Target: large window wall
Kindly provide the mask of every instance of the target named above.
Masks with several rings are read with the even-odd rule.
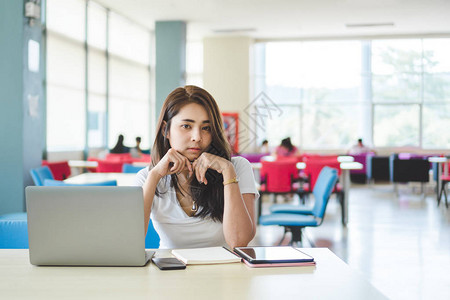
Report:
[[[123,134],[127,145],[134,146],[136,136],[142,136],[142,147],[147,149],[150,145],[150,47],[151,32],[116,13],[108,10],[92,1],[78,0],[47,0],[47,151],[82,150],[97,148],[113,148],[119,134]]]
[[[267,117],[263,127],[259,126],[257,134],[260,141],[267,138],[272,145],[277,145],[282,138],[290,136],[295,143],[305,149],[345,149],[361,137],[370,145],[377,147],[396,147],[409,146],[430,149],[444,149],[450,147],[450,132],[443,129],[450,126],[449,110],[450,106],[450,59],[446,53],[450,53],[450,38],[435,38],[433,39],[391,39],[387,40],[274,42],[258,43],[255,47],[255,96],[263,92],[282,113]]]

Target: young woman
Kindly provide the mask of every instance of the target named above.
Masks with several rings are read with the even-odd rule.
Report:
[[[246,246],[255,235],[256,227],[254,208],[255,199],[259,196],[256,188],[251,166],[248,161],[240,157],[231,157],[231,149],[225,137],[220,111],[213,97],[204,89],[194,86],[175,89],[169,94],[163,105],[157,126],[156,136],[152,151],[152,165],[140,171],[137,176],[137,183],[143,187],[144,197],[145,227],[147,229],[150,217],[161,239],[159,248],[187,248],[217,246]]]
[[[291,143],[291,139],[289,137],[282,140],[280,145],[275,148],[275,152],[273,154],[274,156],[279,157],[290,157],[299,155],[299,152],[296,146],[295,146]]]

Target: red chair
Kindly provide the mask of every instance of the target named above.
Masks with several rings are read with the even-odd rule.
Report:
[[[55,180],[63,180],[68,178],[71,174],[71,170],[69,165],[67,161],[49,162],[45,160],[42,161],[42,166],[48,166],[51,171]]]
[[[97,172],[101,172],[106,173],[110,172],[117,173],[121,173],[124,162],[118,161],[98,160],[98,163]]]
[[[151,161],[151,155],[146,154],[142,154],[139,158],[131,158],[131,161],[134,162],[141,162],[150,163]]]
[[[339,177],[341,174],[340,164],[337,160],[337,156],[335,156],[330,158],[326,159],[322,157],[317,159],[311,157],[305,160],[306,166],[304,172],[308,179],[308,183],[304,183],[301,189],[301,197],[305,197],[305,195],[312,193],[318,177],[322,169],[326,166],[336,169]],[[337,182],[332,192],[336,194],[341,205],[341,209],[343,209],[344,191],[342,186]]]
[[[262,161],[262,165],[260,173],[262,179],[261,183],[260,190],[261,197],[259,197],[258,213],[258,220],[261,215],[261,211],[262,197],[263,194],[275,194],[273,195],[295,193],[300,196],[301,193],[299,189],[300,185],[298,184],[299,174],[298,170],[296,166],[296,161]]]
[[[110,153],[106,155],[106,160],[109,161],[118,161],[122,162],[131,163],[133,158],[132,157],[130,153]]]

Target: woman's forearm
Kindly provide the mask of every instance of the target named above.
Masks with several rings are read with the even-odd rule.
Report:
[[[145,236],[147,233],[147,231],[150,218],[151,209],[157,185],[161,177],[157,174],[152,173],[152,171],[149,171],[149,173],[145,182],[143,186],[144,206],[144,210],[145,232]]]
[[[254,220],[254,213],[253,211],[254,205],[251,199],[244,200],[237,183],[224,185],[224,206],[223,227],[225,239],[227,243],[230,247],[246,246],[254,237],[256,230],[256,226]],[[224,174],[224,183],[235,177],[234,169],[233,171],[234,175]],[[252,198],[249,193],[247,196],[254,199],[254,195]]]

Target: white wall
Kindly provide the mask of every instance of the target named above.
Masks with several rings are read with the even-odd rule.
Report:
[[[249,123],[249,119],[244,110],[249,104],[251,97],[250,67],[251,61],[250,51],[254,41],[250,37],[234,36],[226,36],[224,37],[208,37],[204,39],[204,61],[203,78],[204,88],[211,93],[217,102],[222,112],[238,112],[241,120],[239,131],[239,136],[240,152],[249,152],[254,151],[254,144],[248,145],[255,137],[246,129]]]

